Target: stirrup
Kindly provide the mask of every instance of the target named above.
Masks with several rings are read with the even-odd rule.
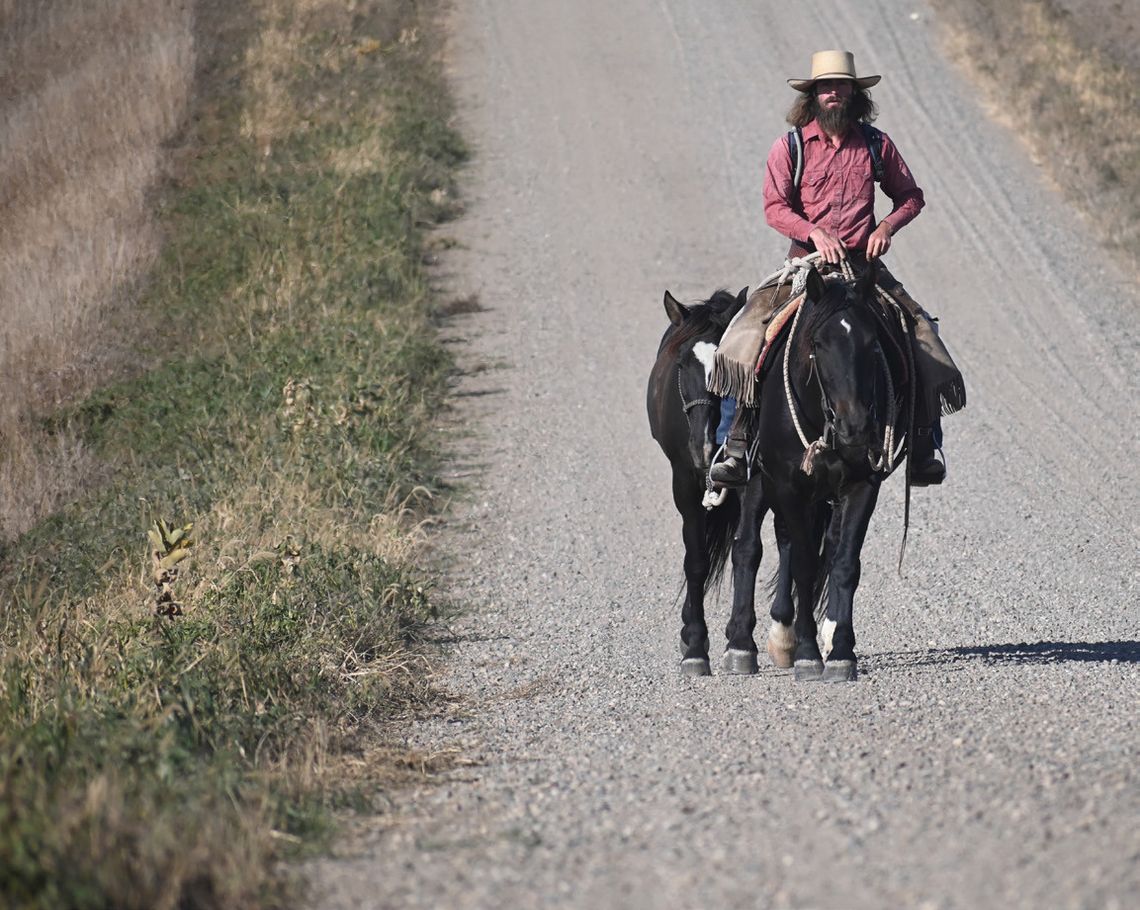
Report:
[[[745,456],[729,456],[719,462],[714,463],[709,470],[709,478],[714,484],[729,487],[738,487],[747,485],[750,475],[748,459],[746,454]]]
[[[931,453],[930,457],[924,460],[921,466],[912,466],[912,472],[910,478],[911,485],[915,487],[922,487],[942,484],[946,476],[946,466]]]

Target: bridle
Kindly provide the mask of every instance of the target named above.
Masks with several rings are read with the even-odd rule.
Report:
[[[880,343],[876,340],[875,349],[879,371],[885,379],[886,389],[887,412],[884,424],[883,449],[878,458],[868,454],[870,466],[875,473],[887,474],[892,463],[891,457],[894,446],[894,426],[897,416],[897,408],[892,374],[885,354]],[[824,449],[834,449],[838,436],[835,424],[836,420],[836,412],[831,403],[820,372],[816,367],[816,359],[813,341],[812,350],[809,356],[811,363],[811,373],[815,376],[821,399],[821,408],[824,418],[823,431],[820,438]],[[873,400],[870,405],[871,414],[877,414],[877,403]]]
[[[680,357],[677,363],[677,388],[683,411],[691,435],[692,427],[690,414],[691,410],[701,405],[714,408],[720,405],[720,399],[708,397],[686,400],[682,382],[683,362],[684,358]],[[706,475],[705,479],[706,487],[701,506],[710,511],[723,503],[728,493],[728,487],[715,488],[711,478]]]
[[[796,407],[790,379],[790,364],[792,347],[799,319],[804,308],[802,305],[795,314],[786,344],[783,361],[783,376],[786,400],[798,436],[806,452],[800,466],[808,476],[814,472],[816,461],[824,451],[834,450],[837,436],[835,409],[831,404],[819,370],[815,362],[815,344],[813,339],[810,356],[811,372],[815,376],[820,392],[824,422],[821,434],[815,441],[809,442],[802,425]],[[869,452],[868,459],[872,472],[886,476],[892,469],[894,458],[894,426],[897,416],[897,408],[891,371],[881,345],[876,343],[877,362],[886,381],[887,414],[885,419],[882,451],[877,458]]]
[[[684,415],[691,431],[691,423],[690,412],[692,409],[701,405],[712,407],[719,405],[719,400],[707,397],[690,400],[686,400],[682,382],[683,364],[683,358],[679,358],[677,366],[677,384],[678,392],[682,405]]]

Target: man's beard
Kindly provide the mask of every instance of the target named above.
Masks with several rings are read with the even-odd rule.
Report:
[[[828,134],[839,136],[844,134],[854,123],[851,98],[844,98],[839,105],[832,107],[823,107],[818,100],[815,101],[816,119],[820,127]]]

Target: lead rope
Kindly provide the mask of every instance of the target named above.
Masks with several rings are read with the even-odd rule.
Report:
[[[873,471],[880,472],[886,472],[893,461],[894,435],[894,425],[897,415],[893,382],[889,365],[880,345],[878,352],[878,358],[886,379],[887,389],[888,410],[882,450],[879,460],[869,459]]]
[[[876,292],[894,308],[897,317],[907,339],[906,349],[909,384],[907,426],[905,437],[908,446],[904,474],[905,479],[904,498],[904,528],[900,545],[897,572],[900,577],[908,535],[912,485],[911,480],[911,459],[913,448],[917,385],[917,380],[913,346],[914,340],[912,330],[905,318],[903,309],[893,294],[876,284]]]

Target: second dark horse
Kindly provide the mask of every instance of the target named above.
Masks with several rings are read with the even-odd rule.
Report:
[[[671,322],[661,341],[648,384],[647,403],[651,433],[671,463],[673,500],[682,520],[685,585],[681,635],[682,671],[685,675],[709,675],[709,643],[704,608],[706,590],[718,580],[724,568],[740,516],[740,496],[731,491],[719,507],[707,512],[702,503],[706,488],[705,479],[715,446],[714,432],[720,417],[720,399],[705,391],[712,353],[731,318],[743,307],[748,293],[746,288],[736,296],[722,290],[702,304],[686,308],[666,292],[663,304]]]

